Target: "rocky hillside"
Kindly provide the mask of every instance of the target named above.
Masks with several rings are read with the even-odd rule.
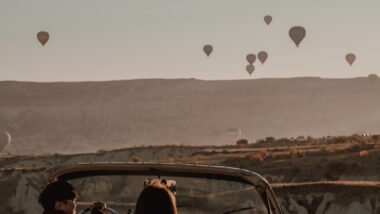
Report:
[[[12,133],[13,142],[3,153],[8,154],[23,154],[72,153],[91,152],[143,145],[220,145],[231,144],[240,136],[252,141],[269,136],[279,137],[343,135],[361,132],[380,133],[380,108],[378,108],[378,98],[380,94],[380,86],[378,82],[370,83],[368,78],[342,79],[294,78],[292,79],[270,79],[215,81],[204,81],[192,79],[175,79],[171,80],[159,79],[134,80],[102,82],[50,83],[15,82],[0,82],[0,128]]]
[[[308,141],[287,141],[285,145],[283,139],[267,142],[242,146],[225,146],[221,147],[211,146],[180,146],[140,147],[94,153],[67,155],[24,156],[0,158],[0,200],[4,202],[5,206],[0,206],[0,213],[40,213],[41,209],[36,202],[40,189],[44,184],[41,175],[41,171],[55,164],[90,162],[150,161],[161,162],[174,162],[225,165],[249,169],[263,175],[271,184],[285,214],[303,213],[307,214],[322,213],[380,213],[380,198],[379,171],[380,149],[378,136],[366,137],[351,136],[327,139],[312,139]]]
[[[293,186],[288,187],[282,186],[274,188],[282,208],[285,214],[359,214],[374,214],[380,213],[380,200],[379,196],[380,192],[380,188],[379,184],[375,185],[357,185],[353,184],[349,185],[345,184],[309,184],[305,185]]]

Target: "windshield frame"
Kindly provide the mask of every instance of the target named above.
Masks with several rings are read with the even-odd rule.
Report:
[[[69,180],[77,178],[88,177],[100,175],[121,175],[125,174],[132,175],[148,175],[163,176],[171,175],[176,176],[191,177],[221,179],[226,180],[237,181],[249,184],[255,186],[260,193],[263,202],[266,203],[268,209],[268,213],[280,214],[281,210],[271,187],[264,177],[254,172],[244,169],[222,166],[187,164],[159,163],[120,162],[98,162],[94,163],[83,163],[73,164],[57,165],[49,168],[43,171],[42,174],[46,179],[47,183],[57,180]]]

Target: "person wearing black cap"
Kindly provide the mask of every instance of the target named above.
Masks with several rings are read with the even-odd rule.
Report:
[[[38,201],[42,206],[44,210],[43,214],[76,214],[76,204],[77,194],[74,187],[66,181],[55,181],[48,184],[42,192],[40,193]]]

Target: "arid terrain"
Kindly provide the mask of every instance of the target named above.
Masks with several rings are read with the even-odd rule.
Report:
[[[255,171],[262,175],[271,183],[285,213],[380,213],[380,167],[380,109],[377,104],[380,91],[378,82],[370,83],[368,78],[342,79],[296,78],[292,79],[271,79],[224,81],[204,81],[192,79],[163,80],[159,79],[98,82],[63,83],[0,82],[0,128],[12,134],[12,143],[0,153],[0,182],[1,200],[0,213],[34,213],[41,210],[36,200],[42,186],[41,171],[53,165],[69,163],[124,161],[144,161],[207,164],[233,166]]]
[[[311,136],[315,137],[349,135],[356,133],[380,133],[380,108],[378,108],[378,98],[380,94],[380,82],[371,83],[367,77],[351,79],[331,79],[309,78],[207,81],[192,79],[156,79],[97,82],[63,82],[49,83],[15,82],[10,81],[0,82],[0,127],[12,135],[12,144],[3,152],[13,154],[46,154],[55,152],[69,154],[122,148],[145,145],[220,145],[231,144],[239,137],[246,138],[251,142],[270,136],[278,138],[282,137]],[[230,130],[240,130],[234,134]]]
[[[57,164],[90,162],[127,161],[134,162],[139,161],[172,162],[223,165],[244,168],[258,172],[262,175],[271,183],[285,213],[380,213],[380,207],[380,176],[379,172],[380,152],[380,136],[354,136],[339,137],[296,139],[274,139],[270,137],[253,144],[222,146],[148,146],[93,153],[69,155],[60,155],[4,157],[0,160],[1,173],[0,178],[0,188],[2,199],[6,205],[1,207],[0,213],[33,213],[40,209],[36,201],[41,184],[41,171],[52,165]]]

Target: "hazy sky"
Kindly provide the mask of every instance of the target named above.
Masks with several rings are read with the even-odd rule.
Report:
[[[109,80],[126,79],[159,78],[235,79],[243,79],[277,77],[317,76],[331,78],[342,78],[366,76],[370,73],[380,74],[380,41],[380,1],[376,0],[210,0],[80,0],[0,0],[0,80],[57,81]],[[269,57],[265,65],[255,62],[256,70],[250,77],[245,70],[247,63],[245,57],[248,53],[256,53],[262,50],[269,52]],[[288,29],[295,25],[300,25],[306,28],[307,34],[299,49],[288,37]],[[49,31],[51,38],[44,48],[36,40],[36,33],[43,30]],[[344,59],[347,52],[356,52],[357,60],[350,68]],[[203,45],[208,43],[214,45],[214,51],[208,59],[202,51]],[[269,27],[263,21],[264,15],[272,15],[273,21]]]

